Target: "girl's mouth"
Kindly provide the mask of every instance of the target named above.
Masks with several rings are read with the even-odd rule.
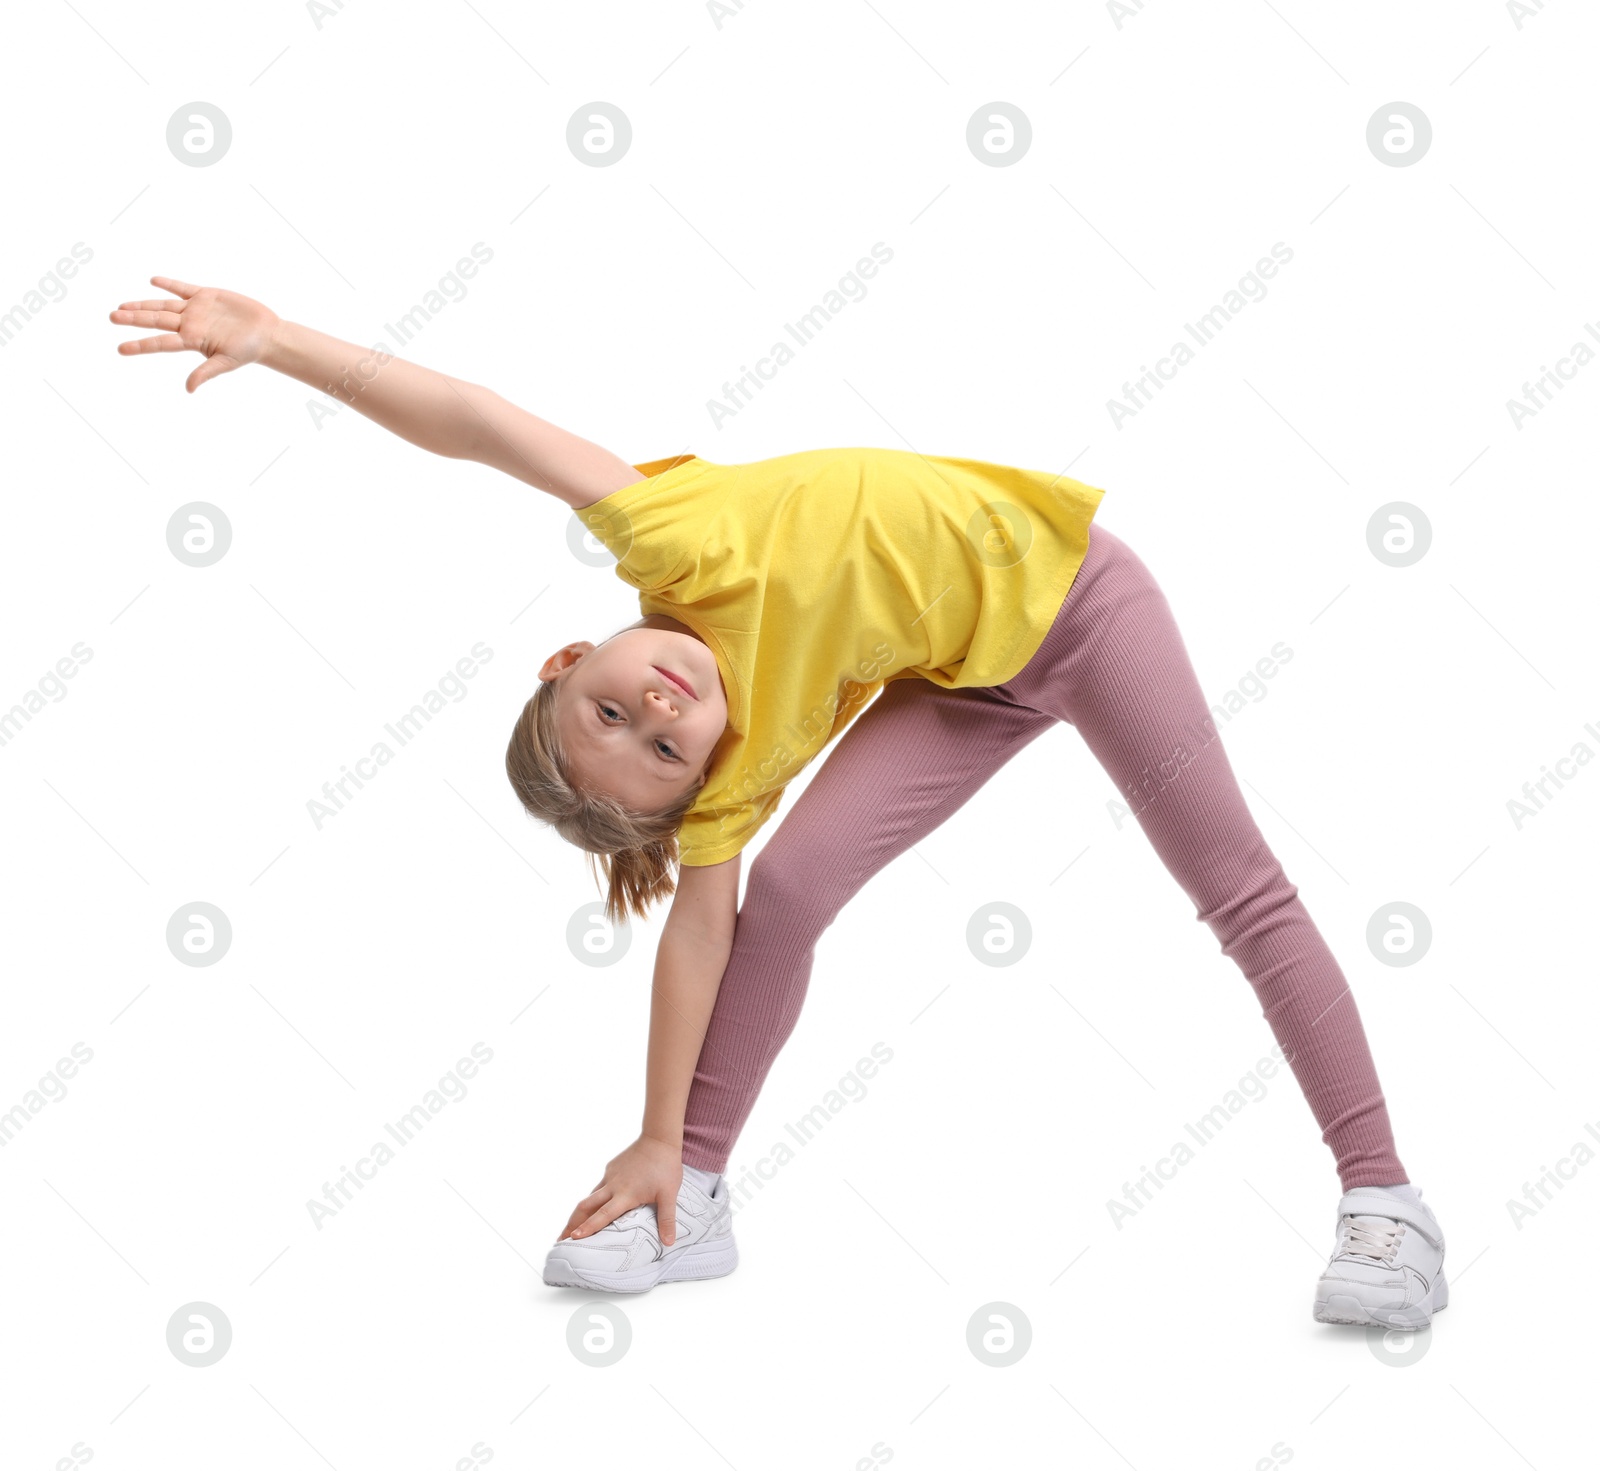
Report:
[[[693,687],[688,684],[686,680],[661,666],[652,666],[669,681],[684,691],[690,698],[698,701],[698,697]]]

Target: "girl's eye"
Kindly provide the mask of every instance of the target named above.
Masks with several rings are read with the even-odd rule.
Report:
[[[654,746],[660,754],[675,760],[681,759],[676,751],[663,740],[657,739]],[[614,707],[599,702],[598,707],[609,722],[609,717],[618,714]]]

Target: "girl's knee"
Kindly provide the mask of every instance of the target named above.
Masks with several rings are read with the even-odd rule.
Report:
[[[775,840],[762,849],[750,865],[741,916],[748,912],[817,934],[834,919],[849,894],[835,895],[832,879],[838,869],[828,856],[810,853],[793,845],[780,845]]]
[[[1284,924],[1296,922],[1304,915],[1296,886],[1290,882],[1278,861],[1267,852],[1229,876],[1226,882],[1206,884],[1206,892],[1197,899],[1197,917],[1208,925],[1226,950]]]

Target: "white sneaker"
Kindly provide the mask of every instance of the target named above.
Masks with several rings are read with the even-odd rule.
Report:
[[[547,1285],[624,1293],[644,1292],[661,1282],[713,1278],[733,1272],[739,1257],[732,1233],[729,1187],[725,1179],[718,1181],[715,1195],[709,1195],[685,1174],[677,1198],[677,1236],[670,1248],[661,1243],[654,1202],[634,1207],[588,1237],[557,1240],[547,1255],[542,1278]]]
[[[1312,1316],[1320,1322],[1380,1327],[1391,1330],[1417,1331],[1428,1327],[1433,1313],[1448,1306],[1448,1287],[1442,1268],[1445,1244],[1442,1230],[1429,1205],[1411,1203],[1376,1185],[1350,1189],[1338,1202],[1337,1246],[1317,1287]]]

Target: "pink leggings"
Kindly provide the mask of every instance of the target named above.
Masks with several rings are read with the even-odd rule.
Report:
[[[916,677],[891,681],[844,734],[750,865],[735,937],[687,1102],[683,1160],[705,1170],[722,1172],[773,1061],[797,1023],[821,933],[870,878],[949,818],[1009,759],[1058,720],[1074,725],[1115,783],[1158,855],[1249,981],[1335,1158],[1343,1188],[1406,1182],[1355,1000],[1332,954],[1257,827],[1239,789],[1165,597],[1141,560],[1120,540],[1096,523],[1084,563],[1040,648],[1017,677],[1000,686],[950,690]]]

